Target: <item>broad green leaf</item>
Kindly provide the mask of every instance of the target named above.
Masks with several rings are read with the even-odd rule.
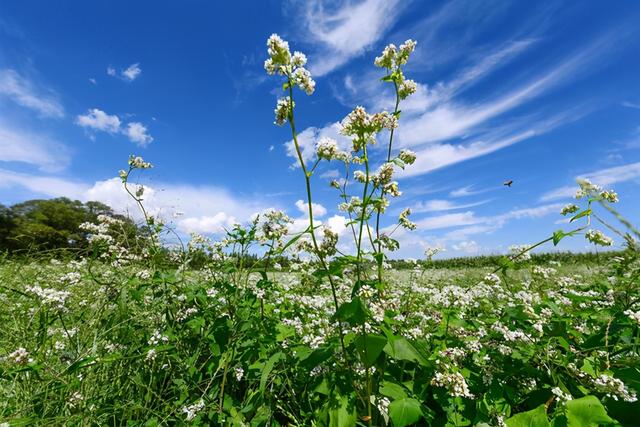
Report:
[[[347,322],[352,325],[359,325],[364,323],[367,317],[366,309],[363,303],[360,298],[357,297],[352,299],[352,301],[342,304],[339,308],[335,315],[336,320]]]
[[[383,336],[375,334],[359,335],[356,341],[356,347],[360,353],[361,359],[366,366],[371,366],[382,352],[388,340]]]
[[[389,381],[383,381],[379,391],[383,395],[391,398],[395,400],[400,400],[408,397],[404,388],[400,385]]]
[[[607,415],[607,411],[597,397],[590,395],[578,399],[571,400],[566,403],[567,410],[566,414],[568,427],[597,427],[604,424],[609,424],[615,421]]]
[[[405,399],[395,400],[389,405],[389,417],[391,418],[394,427],[403,427],[415,423],[423,416],[420,402],[412,398],[403,398]]]
[[[260,393],[264,393],[267,381],[269,376],[275,365],[284,355],[281,351],[271,356],[267,362],[266,362],[264,367],[262,371],[260,383]]]
[[[338,396],[338,406],[329,409],[329,427],[352,427],[356,425],[357,416],[354,402],[347,396]]]
[[[550,425],[547,417],[545,405],[543,404],[530,411],[520,413],[504,421],[507,427],[549,427]]]

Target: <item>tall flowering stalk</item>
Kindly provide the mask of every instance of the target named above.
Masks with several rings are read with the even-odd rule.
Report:
[[[324,270],[328,273],[328,265],[325,255],[331,251],[320,247],[315,232],[311,185],[310,179],[320,159],[315,164],[311,169],[307,168],[299,143],[295,124],[294,111],[295,106],[293,90],[296,85],[308,95],[312,95],[315,89],[315,82],[312,78],[310,73],[305,67],[307,59],[303,53],[296,51],[291,55],[288,43],[275,34],[269,37],[267,43],[269,58],[264,62],[264,67],[268,74],[272,75],[277,74],[285,77],[286,81],[283,85],[283,90],[288,93],[287,97],[278,99],[275,111],[275,124],[282,126],[288,121],[290,125],[294,146],[299,163],[304,175],[307,198],[309,227],[307,229],[311,237],[313,248]],[[329,273],[328,275],[336,313],[339,307],[335,282]],[[338,328],[343,352],[346,353],[341,326]],[[328,229],[324,229],[327,235]]]

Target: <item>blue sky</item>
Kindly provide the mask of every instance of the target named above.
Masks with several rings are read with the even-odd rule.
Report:
[[[399,179],[404,195],[389,209],[392,217],[405,207],[412,207],[418,231],[398,236],[404,246],[398,256],[419,256],[426,246],[446,246],[448,256],[504,251],[508,245],[538,241],[560,226],[559,208],[570,199],[576,176],[587,176],[621,194],[620,210],[637,223],[640,191],[640,2],[630,0],[611,2],[408,1],[170,2],[79,1],[39,2],[0,2],[0,202],[7,205],[30,198],[66,196],[83,200],[101,200],[124,212],[132,209],[114,176],[133,152],[156,165],[144,178],[151,208],[173,222],[180,232],[215,233],[268,207],[282,208],[303,223],[299,200],[304,198],[304,182],[287,149],[289,130],[273,125],[273,111],[281,82],[263,72],[267,38],[274,31],[290,42],[292,49],[304,51],[317,84],[314,96],[297,95],[297,123],[303,144],[310,148],[321,136],[336,136],[337,123],[357,104],[372,110],[394,108],[373,61],[385,45],[413,38],[419,43],[405,74],[419,83],[419,91],[404,103],[397,143],[418,153],[418,162]],[[341,223],[336,196],[327,183],[337,165],[323,164],[313,182],[322,221],[336,226]],[[586,250],[583,238],[564,241],[560,249]],[[512,189],[501,186],[505,179],[515,180]]]

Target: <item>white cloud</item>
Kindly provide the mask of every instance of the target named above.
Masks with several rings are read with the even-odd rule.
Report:
[[[322,1],[305,2],[306,9],[303,16],[306,28],[313,42],[319,44],[319,52],[311,57],[315,60],[310,63],[311,72],[317,76],[325,75],[345,64],[351,59],[362,54],[382,37],[396,21],[405,4],[397,0],[365,0],[357,2],[343,1],[333,8]]]
[[[420,201],[410,207],[413,213],[434,212],[451,210],[464,209],[477,206],[488,203],[491,200],[485,200],[477,202],[465,204],[456,204],[447,200],[435,199],[424,202]]]
[[[476,217],[473,211],[465,211],[467,212],[446,214],[442,215],[429,217],[416,221],[417,226],[421,230],[428,230],[441,229],[459,226],[469,225],[479,223],[485,221],[481,218]]]
[[[314,219],[317,217],[319,218],[324,216],[327,212],[326,208],[320,204],[316,203],[312,203]],[[309,207],[308,203],[301,200],[296,200],[295,205],[302,214],[308,214],[308,207]]]
[[[110,133],[119,133],[121,122],[117,115],[110,115],[99,109],[95,108],[88,110],[86,115],[78,115],[76,119],[76,124],[82,127],[103,131]]]
[[[58,100],[56,95],[49,91],[38,90],[33,83],[19,74],[15,70],[9,69],[0,70],[0,95],[5,96],[17,104],[35,111],[41,116],[59,118],[64,117],[64,109]]]
[[[607,186],[640,178],[640,162],[634,163],[604,169],[577,176],[576,179],[588,179],[595,184],[603,186]],[[572,197],[575,193],[577,189],[577,185],[567,186],[559,187],[546,193],[541,197],[540,201],[549,201]]]
[[[5,162],[18,162],[25,163],[36,166],[44,171],[52,172],[62,170],[67,167],[70,161],[70,156],[68,148],[45,135],[39,134],[14,128],[0,121],[0,161]]]
[[[452,245],[452,248],[457,251],[464,252],[464,253],[472,255],[473,254],[477,254],[480,250],[480,246],[475,241],[471,240],[466,240],[456,244]]]
[[[47,176],[40,176],[15,172],[10,170],[0,169],[0,188],[12,188],[16,186],[24,188],[37,195],[52,197],[67,197],[75,199],[81,198],[86,188],[84,184],[59,178]]]
[[[127,127],[122,132],[133,142],[137,143],[138,145],[145,146],[152,142],[153,138],[148,134],[148,130],[142,123],[136,122],[127,123]]]
[[[327,226],[335,233],[341,236],[347,231],[347,224],[348,220],[346,217],[339,215],[335,215],[328,218],[327,221]]]
[[[226,230],[229,230],[234,224],[238,222],[235,217],[227,215],[225,212],[218,212],[216,215],[210,216],[192,217],[184,219],[179,222],[179,228],[183,231],[189,233],[195,232],[201,234],[215,234],[222,233]]]
[[[119,78],[125,81],[131,82],[138,78],[142,71],[139,63],[135,63],[124,69],[118,74],[117,70],[112,66],[108,66],[106,70],[107,75],[114,77]]]
[[[84,128],[96,131],[102,131],[114,134],[120,133],[124,135],[131,141],[140,146],[145,146],[153,141],[153,137],[149,135],[147,127],[143,124],[139,122],[128,122],[126,126],[122,126],[123,123],[117,115],[110,115],[99,109],[94,108],[89,110],[86,115],[78,115],[76,119],[76,124]]]
[[[93,84],[93,85],[97,85],[97,82],[95,78],[89,78],[89,82]]]
[[[124,70],[121,72],[122,76],[125,80],[132,81],[136,79],[141,73],[142,71],[139,65],[139,63],[134,63]]]

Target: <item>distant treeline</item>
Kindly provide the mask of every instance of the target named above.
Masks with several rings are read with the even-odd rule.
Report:
[[[620,254],[620,251],[589,252],[576,253],[566,251],[562,252],[547,252],[531,254],[531,264],[545,264],[551,261],[557,261],[564,265],[577,264],[598,264]],[[462,268],[485,267],[495,267],[499,264],[499,260],[505,255],[499,255],[491,255],[467,257],[459,257],[443,259],[435,259],[427,264],[432,268]],[[390,263],[395,269],[411,269],[416,265],[412,262],[407,260],[391,260]],[[420,264],[424,264],[423,260]]]
[[[80,229],[80,225],[85,222],[95,223],[99,215],[106,215],[120,219],[124,222],[125,231],[133,235],[138,233],[138,228],[133,221],[121,215],[116,214],[111,207],[99,202],[91,201],[84,203],[80,201],[66,198],[57,198],[48,200],[36,199],[27,201],[7,207],[0,203],[0,252],[7,252],[14,254],[40,253],[46,251],[65,249],[73,251],[86,249],[88,245],[87,233]]]

